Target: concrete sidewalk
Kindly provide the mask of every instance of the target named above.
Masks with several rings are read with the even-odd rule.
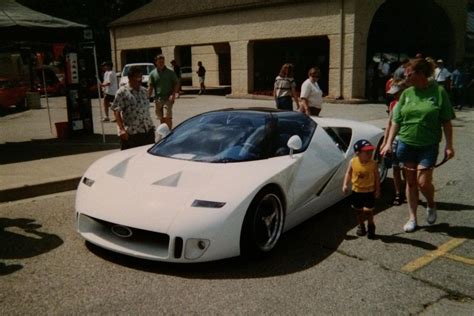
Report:
[[[72,190],[76,188],[81,177],[88,167],[96,160],[119,149],[119,141],[116,135],[116,125],[112,123],[100,123],[99,105],[97,100],[92,100],[95,135],[81,139],[61,140],[56,139],[55,131],[50,129],[49,118],[51,116],[53,128],[55,122],[67,120],[65,97],[49,98],[49,115],[43,98],[41,109],[9,114],[0,118],[2,129],[0,136],[0,202],[12,201],[52,193]],[[178,124],[187,118],[206,111],[231,107],[235,108],[256,107],[274,107],[273,100],[228,99],[224,97],[207,95],[203,96],[183,95],[177,101],[174,108],[174,125]],[[327,116],[345,118],[368,122],[380,127],[385,125],[387,117],[384,104],[324,104],[322,115]],[[105,142],[103,142],[102,127],[104,131]],[[153,107],[149,109],[153,112]]]

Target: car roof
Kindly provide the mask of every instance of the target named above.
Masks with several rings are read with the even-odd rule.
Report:
[[[249,107],[247,108],[227,108],[208,112],[208,113],[215,112],[223,112],[227,111],[240,112],[255,112],[271,114],[276,114],[276,115],[285,113],[285,115],[291,114],[298,115],[302,114],[301,112],[282,110],[270,107]]]

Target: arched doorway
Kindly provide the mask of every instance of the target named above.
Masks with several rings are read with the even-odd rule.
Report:
[[[445,11],[432,0],[386,0],[379,8],[374,16],[369,30],[367,50],[367,63],[368,67],[373,67],[374,63],[378,62],[382,55],[390,62],[391,70],[394,71],[398,66],[398,62],[405,57],[414,57],[417,53],[421,53],[425,56],[430,56],[436,59],[442,58],[449,63],[452,61],[451,50],[454,44],[454,32],[452,24]],[[370,92],[367,90],[367,97],[371,98]],[[371,70],[366,74],[370,76]]]
[[[375,14],[371,24],[368,39],[368,59],[372,58],[375,54],[380,53],[405,54],[409,56],[414,56],[418,53],[436,58],[441,58],[449,61],[451,58],[450,53],[450,49],[453,45],[454,33],[452,24],[445,11],[432,0],[387,0],[380,7]]]

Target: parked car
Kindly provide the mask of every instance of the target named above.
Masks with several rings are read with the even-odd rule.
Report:
[[[7,108],[14,105],[18,107],[22,108],[26,106],[25,102],[26,96],[28,89],[28,85],[21,81],[17,79],[4,77],[0,77],[0,108]]]
[[[144,146],[111,154],[95,162],[85,173],[79,184],[76,197],[76,229],[87,241],[115,252],[151,260],[188,263],[214,260],[246,254],[255,255],[271,251],[279,241],[281,234],[346,197],[341,189],[347,165],[354,154],[353,145],[358,139],[366,139],[380,147],[384,131],[372,125],[347,120],[307,116],[299,112],[262,108],[247,109],[229,109],[204,113],[186,120],[169,133],[166,123],[159,126],[158,133],[165,137],[152,147]],[[387,174],[383,159],[380,159],[379,168],[383,182]],[[102,198],[111,195],[117,197],[113,199]]]
[[[192,67],[188,66],[182,66],[181,69],[181,84],[184,85],[192,85]]]
[[[128,84],[128,72],[131,66],[137,66],[141,68],[143,74],[142,83],[143,87],[148,85],[148,81],[149,75],[155,68],[154,64],[152,63],[132,63],[130,64],[126,64],[123,68],[120,78],[119,87],[123,86],[127,84]]]
[[[58,96],[65,95],[66,89],[63,79],[62,82],[55,71],[50,68],[44,68],[44,72],[46,84],[46,91],[48,95],[53,96]],[[39,68],[35,70],[35,79],[34,79],[36,91],[44,96],[45,92],[43,81],[43,68]]]

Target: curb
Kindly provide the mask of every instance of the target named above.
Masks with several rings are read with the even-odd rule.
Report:
[[[32,185],[26,185],[22,187],[13,188],[0,191],[0,203],[8,202],[40,196],[74,190],[76,190],[79,183],[82,177],[75,177],[73,178],[43,183]]]

